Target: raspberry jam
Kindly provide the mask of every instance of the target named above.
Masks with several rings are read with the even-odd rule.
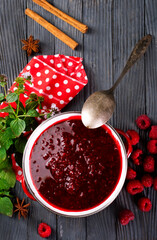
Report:
[[[34,145],[31,153],[30,162],[30,169],[34,185],[43,199],[53,206],[62,209],[71,211],[76,210],[74,211],[86,210],[96,206],[103,202],[114,190],[119,180],[121,172],[121,153],[118,141],[111,135],[111,131],[106,126],[96,129],[87,129],[82,123],[79,116],[79,119],[70,119],[65,121],[61,121],[48,128],[39,136]]]

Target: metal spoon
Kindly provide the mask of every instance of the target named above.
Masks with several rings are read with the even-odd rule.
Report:
[[[101,126],[108,121],[111,117],[114,111],[115,107],[114,91],[124,76],[128,71],[136,62],[146,51],[152,39],[152,35],[146,35],[136,44],[124,68],[119,77],[113,86],[108,90],[106,90],[98,91],[89,96],[87,100],[85,102],[82,109],[82,121],[85,126],[89,128],[97,128]]]

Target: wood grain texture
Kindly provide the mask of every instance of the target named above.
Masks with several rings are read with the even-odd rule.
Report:
[[[31,213],[27,223],[28,227],[28,240],[35,239],[37,240],[42,238],[38,235],[37,230],[38,226],[40,222],[44,222],[48,224],[52,227],[52,233],[50,237],[47,239],[57,239],[56,234],[56,215],[48,211],[39,204],[36,202],[31,201]],[[26,18],[27,24],[27,38],[31,35],[33,35],[35,39],[40,39],[40,53],[36,54],[38,55],[40,54],[45,55],[50,54],[48,55],[54,54],[54,36],[41,26],[30,18]],[[27,3],[27,7],[34,11],[53,24],[53,15],[49,13],[36,4],[34,3],[30,0],[28,0]],[[29,60],[33,57],[32,56],[27,59]]]
[[[157,11],[156,13],[157,5],[157,1],[152,0],[152,1],[145,0],[145,32],[148,33],[152,34],[153,38],[152,43],[150,47],[145,56],[145,65],[146,97],[146,112],[151,119],[152,119],[152,123],[157,125]],[[152,202],[152,210],[147,219],[147,239],[157,239],[157,220],[156,222],[157,216],[157,196],[156,192],[152,189],[149,189],[147,193]],[[157,164],[156,166],[156,170],[155,175],[157,175]],[[151,230],[153,229],[154,231]]]
[[[115,80],[120,73],[123,68],[126,61],[134,46],[139,39],[144,36],[145,32],[145,14],[144,10],[145,6],[145,2],[143,0],[139,1],[115,1],[113,9],[114,9],[113,30],[113,75]],[[141,114],[145,114],[146,108],[145,103],[146,99],[145,84],[144,57],[140,60],[139,60],[131,70],[124,78],[122,82],[116,91],[115,96],[117,101],[117,105],[116,110],[114,114],[114,126],[118,127],[124,130],[130,129],[134,129],[138,131],[135,123],[135,119]],[[148,234],[149,223],[148,222],[152,212],[145,214],[138,210],[137,205],[137,197],[131,197],[126,191],[124,187],[123,190],[120,194],[116,200],[117,208],[126,208],[130,209],[134,212],[135,216],[135,221],[125,227],[121,226],[117,221],[116,233],[117,231],[117,239],[135,240],[138,239],[152,239]],[[145,190],[141,195],[149,196],[147,190]],[[145,62],[149,60],[145,58]],[[129,160],[130,165],[131,160]]]
[[[89,29],[89,34],[84,35],[84,60],[87,65],[86,71],[89,78],[89,83],[85,90],[85,99],[90,94],[95,91],[102,89],[106,89],[112,86],[112,81],[112,1],[104,1],[101,0],[97,1],[83,1],[83,21],[88,25]],[[110,207],[99,213],[93,216],[87,218],[87,240],[93,240],[97,239],[101,240],[108,239],[116,239],[115,214],[115,208],[114,202]],[[112,225],[112,232],[110,230]]]
[[[110,122],[113,126],[124,130],[131,129],[138,130],[134,121],[138,115],[146,113],[151,117],[153,124],[157,124],[157,106],[156,102],[157,84],[157,0],[132,0],[128,1],[124,0],[49,0],[50,3],[87,25],[89,28],[88,33],[84,35],[74,28],[60,19],[54,16],[34,3],[30,0],[21,1],[17,0],[1,0],[0,15],[0,71],[9,77],[9,87],[14,79],[32,57],[27,58],[26,52],[21,50],[22,45],[20,40],[33,35],[35,39],[40,39],[40,52],[36,55],[43,54],[61,54],[77,56],[84,58],[84,65],[89,80],[88,84],[62,111],[77,110],[81,110],[83,104],[86,98],[93,92],[102,89],[108,89],[118,77],[132,50],[137,41],[144,35],[149,33],[153,35],[153,39],[152,43],[144,57],[137,63],[125,77],[122,82],[115,91],[115,96],[117,103],[116,110]],[[19,183],[16,183],[15,194],[21,199],[24,197],[26,201],[31,203],[30,209],[27,220],[22,219],[18,221],[17,214],[11,219],[0,214],[0,240],[36,240],[41,239],[37,232],[37,227],[40,222],[47,222],[52,228],[52,235],[47,239],[61,240],[157,240],[157,209],[156,205],[157,199],[157,194],[152,188],[144,191],[141,195],[145,195],[151,199],[153,206],[151,212],[147,213],[143,213],[139,211],[135,203],[138,198],[129,196],[124,187],[116,200],[107,208],[101,212],[87,218],[75,219],[62,217],[49,212],[39,204],[28,199],[24,193]],[[74,51],[60,41],[38,24],[25,16],[24,11],[26,7],[30,8],[70,36],[79,43],[78,48]],[[122,208],[127,208],[132,210],[135,215],[135,220],[128,225],[124,227],[120,225],[117,219],[118,212]],[[144,142],[143,146],[145,150],[145,141],[148,137],[143,130],[141,132]]]
[[[17,77],[19,73],[26,64],[27,62],[26,54],[22,51],[21,46],[22,48],[22,44],[20,40],[25,38],[26,36],[26,24],[25,17],[23,13],[24,10],[26,6],[26,2],[22,1],[18,2],[17,0],[8,0],[6,1],[1,1],[0,12],[0,32],[1,30],[0,39],[0,67],[1,73],[3,73],[7,75],[9,80],[9,85],[10,87],[13,81],[16,77]]]
[[[26,25],[25,18],[23,12],[26,6],[26,2],[22,1],[10,0],[5,1],[1,1],[0,8],[0,72],[6,74],[8,77],[8,82],[9,88],[12,83],[22,69],[27,63],[27,59],[25,53],[21,50],[22,44],[20,40],[26,37]],[[24,239],[22,240],[27,240],[27,219],[26,221],[22,219],[19,225],[19,221],[16,214],[13,218],[11,218],[1,215],[0,215],[0,239],[5,240],[10,240],[14,239],[19,240]],[[23,192],[19,183],[16,183],[15,194],[21,199],[26,196]],[[29,201],[26,197],[26,202],[30,202]]]

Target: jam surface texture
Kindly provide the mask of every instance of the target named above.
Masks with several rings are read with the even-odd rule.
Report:
[[[118,182],[121,172],[121,153],[119,144],[109,132],[105,126],[97,129],[88,129],[82,125],[81,120],[76,119],[72,120],[66,120],[50,127],[44,131],[36,141],[31,152],[30,165],[31,175],[35,186],[40,195],[51,205],[59,208],[71,211],[76,210],[86,210],[99,204],[103,201],[112,193]]]

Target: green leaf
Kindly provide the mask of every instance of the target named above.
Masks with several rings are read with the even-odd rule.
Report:
[[[0,147],[0,163],[4,161],[5,160],[7,155],[6,156],[6,151],[4,147]]]
[[[30,98],[28,99],[27,99],[25,103],[26,105],[32,101]]]
[[[19,137],[21,134],[25,129],[26,125],[24,120],[17,118],[18,119],[14,120],[10,123],[10,126],[12,130],[16,137]]]
[[[29,111],[28,109],[27,115],[29,115],[31,117],[38,117],[39,115],[39,113],[34,109],[30,109]]]
[[[8,197],[0,197],[0,213],[8,216],[11,217],[13,213],[13,205],[11,201]]]
[[[23,153],[27,140],[27,139],[23,137],[19,137],[21,138],[16,139],[15,143],[15,147],[17,151],[18,152]]]
[[[6,98],[7,102],[11,103],[16,101],[18,99],[18,95],[15,93],[9,93]]]
[[[50,113],[47,114],[47,119],[51,117],[52,115],[51,111]]]
[[[16,181],[16,177],[14,171],[13,172],[12,168],[8,168],[8,169],[1,170],[0,173],[0,180],[5,180],[7,183],[9,188],[13,188],[15,185]],[[7,188],[3,188],[4,190]]]
[[[13,119],[16,119],[15,115],[11,114],[8,114],[10,115],[6,117],[6,124],[8,128],[10,128],[10,124]]]
[[[4,130],[6,127],[6,118],[0,118],[0,130]]]
[[[29,98],[33,100],[37,100],[38,99],[38,95],[34,93],[31,93],[29,96]]]
[[[25,82],[24,78],[20,77],[17,77],[15,80],[16,83],[20,84],[24,84]]]
[[[2,93],[0,93],[0,100],[1,102],[4,98],[4,94]]]
[[[9,191],[0,191],[0,196],[5,196],[12,197],[12,196]]]
[[[36,109],[38,105],[38,102],[34,101],[36,102],[33,101],[31,102],[29,102],[26,106],[26,111],[30,110],[31,109]]]
[[[0,170],[7,168],[10,166],[11,168],[11,164],[9,160],[10,159],[7,159],[1,163],[0,164]]]
[[[1,147],[4,147],[7,151],[13,143],[12,138],[15,138],[16,137],[12,131],[10,127],[9,127],[4,130],[6,131],[1,132],[0,135],[0,141]]]
[[[38,125],[38,123],[35,118],[33,118],[27,117],[25,120],[26,126],[25,131],[27,131],[34,130]]]
[[[23,106],[22,102],[19,102],[19,106],[22,111],[26,110],[25,109],[24,104]]]
[[[8,182],[4,179],[0,179],[0,191],[3,190],[9,190],[10,188],[10,186]]]
[[[13,113],[13,111],[11,107],[9,106],[6,107],[2,109],[0,109],[0,112]]]

